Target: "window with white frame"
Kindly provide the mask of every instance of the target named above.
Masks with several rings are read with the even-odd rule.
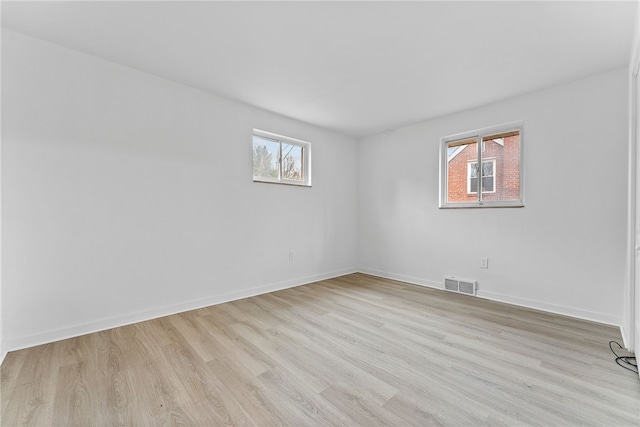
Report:
[[[491,159],[489,160],[483,160],[482,165],[482,177],[481,184],[483,193],[495,193],[495,159]],[[475,194],[478,190],[478,182],[479,174],[477,161],[468,161],[467,166],[467,194]]]
[[[441,138],[440,181],[440,208],[514,207],[523,207],[523,122],[517,122],[463,133]]]
[[[253,181],[306,186],[311,186],[311,146],[308,142],[260,130],[253,129]]]

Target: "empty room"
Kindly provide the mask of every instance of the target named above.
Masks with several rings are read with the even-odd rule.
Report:
[[[206,1],[1,1],[0,274],[0,426],[463,426],[640,426],[640,379],[635,355],[640,347],[640,214],[639,202],[640,9],[637,1],[214,2]]]

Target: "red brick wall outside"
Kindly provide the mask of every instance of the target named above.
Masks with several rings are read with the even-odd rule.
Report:
[[[498,200],[519,200],[520,177],[519,169],[520,150],[519,135],[515,135],[504,138],[504,146],[492,141],[485,141],[485,150],[482,154],[484,160],[495,159],[495,193],[483,192],[483,200],[487,201]],[[467,163],[477,160],[476,144],[470,144],[455,156],[448,164],[448,202],[472,202],[477,201],[477,193],[468,193],[467,170]]]

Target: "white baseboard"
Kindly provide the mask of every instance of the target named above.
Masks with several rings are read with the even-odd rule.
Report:
[[[0,367],[6,357],[8,352],[5,350],[6,348],[4,345],[5,344],[0,345]]]
[[[622,337],[623,343],[624,348],[628,350],[629,351],[633,351],[631,343],[633,342],[632,337],[631,337],[627,327],[625,327],[625,322],[621,322],[620,328],[620,332]]]
[[[355,267],[332,272],[294,279],[286,281],[243,290],[185,302],[146,311],[117,316],[92,322],[49,331],[29,336],[13,338],[7,338],[2,349],[5,355],[7,351],[13,351],[105,330],[192,310],[285,289],[291,288],[356,272]]]
[[[443,283],[423,279],[399,274],[380,271],[372,269],[364,268],[357,270],[362,273],[384,278],[400,281],[421,286],[438,289],[442,290],[444,287]]]
[[[8,352],[92,333],[183,312],[290,288],[357,272],[426,287],[443,290],[443,283],[416,277],[365,268],[350,268],[332,272],[290,280],[210,297],[181,303],[151,310],[103,319],[93,322],[45,332],[29,336],[6,339],[0,349],[0,365]],[[495,293],[481,291],[477,297],[511,304],[611,325],[620,326],[621,319],[614,316],[531,300]],[[636,328],[636,345],[640,344],[640,324]],[[620,331],[625,338],[624,331]]]
[[[635,333],[634,344],[635,348],[628,348],[626,349],[633,353],[637,356],[640,354],[640,319],[636,314],[635,329]],[[638,375],[640,378],[640,372],[639,370]],[[635,308],[640,310],[640,307]]]
[[[640,355],[640,318],[635,324],[635,341],[634,343],[635,349],[631,349],[636,355]],[[640,310],[640,307],[636,308]],[[640,373],[639,371],[639,375],[640,377]]]
[[[532,300],[490,292],[482,291],[478,293],[479,297],[491,300],[548,312],[596,322],[620,327],[621,323],[621,317],[613,316],[602,313],[584,310]]]
[[[572,317],[620,327],[621,322],[621,318],[601,313],[588,311],[564,306],[545,303],[537,301],[490,292],[479,290],[478,297],[486,299],[539,310]],[[393,273],[374,270],[362,267],[359,271],[366,274],[405,282],[422,286],[443,290],[444,286],[443,282],[440,282]]]

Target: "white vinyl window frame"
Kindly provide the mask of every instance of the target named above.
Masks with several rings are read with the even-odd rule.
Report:
[[[253,181],[256,182],[311,187],[311,145],[309,142],[290,137],[269,132],[257,129],[253,129],[253,136],[257,136],[264,139],[270,140],[278,145],[278,149],[276,162],[278,170],[277,177],[269,177],[253,175]],[[283,162],[283,158],[282,147],[284,144],[301,148],[301,179],[297,180],[287,179],[282,176]],[[252,139],[252,152],[254,149],[253,137]]]
[[[439,186],[439,209],[476,208],[495,208],[524,207],[524,163],[525,165],[524,121],[517,121],[447,136],[440,139]],[[460,202],[448,202],[448,164],[452,157],[463,150],[459,147],[451,153],[449,151],[449,146],[454,147],[457,142],[475,139],[481,145],[484,137],[510,132],[518,130],[519,134],[520,149],[519,156],[519,196],[518,200],[498,200],[486,201],[482,199],[483,192],[476,192],[478,198],[474,201]],[[480,166],[483,160],[483,149],[477,151],[477,161]],[[497,172],[494,164],[494,193],[496,188],[495,176]],[[480,184],[482,178],[481,171],[480,167],[478,181]],[[467,175],[467,187],[469,181]]]
[[[477,164],[477,160],[469,160],[467,163],[467,194],[476,194],[478,190],[478,186],[481,186],[480,175],[475,178],[478,179],[478,184],[474,189],[471,185],[471,164]],[[482,191],[483,193],[490,194],[496,192],[496,161],[495,157],[490,159],[483,159],[482,162],[483,165],[490,162],[492,163],[492,168],[493,174],[491,175],[492,181],[492,191]],[[483,145],[483,152],[484,150],[484,141],[482,141]],[[482,178],[487,178],[487,176],[482,176]],[[484,167],[482,170],[484,171]]]

